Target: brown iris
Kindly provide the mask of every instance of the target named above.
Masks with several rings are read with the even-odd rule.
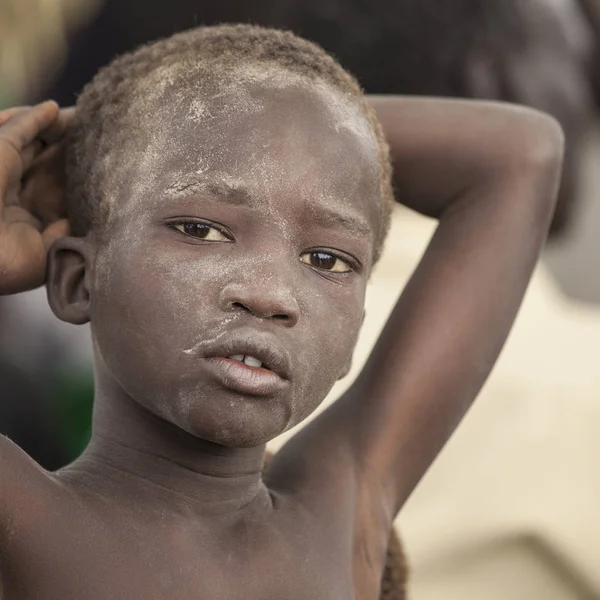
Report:
[[[352,269],[347,262],[336,256],[327,252],[317,251],[309,252],[301,256],[301,261],[306,264],[325,271],[341,273],[348,272]]]

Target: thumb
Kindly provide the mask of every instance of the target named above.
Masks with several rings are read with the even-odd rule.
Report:
[[[42,233],[42,241],[47,252],[55,241],[70,234],[70,227],[67,219],[61,219],[56,221],[47,227]]]

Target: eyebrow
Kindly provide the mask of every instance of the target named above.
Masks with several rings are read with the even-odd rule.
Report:
[[[189,196],[191,194],[202,194],[213,197],[234,205],[245,205],[254,206],[256,203],[251,194],[243,186],[236,186],[221,180],[196,180],[192,181],[175,182],[164,191],[167,195],[173,198]]]
[[[253,207],[257,205],[256,199],[252,195],[245,187],[232,184],[222,180],[206,180],[175,182],[165,190],[166,194],[173,198],[189,196],[191,194],[204,194],[234,205],[244,205]],[[363,219],[348,213],[344,214],[333,208],[320,207],[315,217],[316,223],[330,227],[343,227],[352,233],[364,236],[372,235],[372,229],[367,222]]]
[[[361,218],[348,214],[342,214],[342,213],[330,208],[320,208],[315,218],[319,224],[322,224],[330,227],[341,226],[353,233],[361,235],[368,236],[372,233],[372,229],[366,221]]]

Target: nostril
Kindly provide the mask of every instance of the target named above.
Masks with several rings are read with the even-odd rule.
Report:
[[[234,308],[238,308],[243,310],[247,312],[251,312],[249,308],[242,303],[240,302],[233,302],[232,305]]]
[[[270,318],[285,322],[290,321],[290,316],[284,313],[272,313],[269,311],[261,312],[263,311],[254,311],[248,306],[242,302],[238,301],[233,301],[230,305],[232,308],[241,310],[252,314],[260,318]]]

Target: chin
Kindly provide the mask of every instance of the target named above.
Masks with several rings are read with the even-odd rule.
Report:
[[[259,399],[254,407],[252,403],[243,402],[241,407],[238,403],[231,402],[222,404],[214,410],[207,410],[208,406],[200,406],[175,420],[175,424],[197,438],[229,448],[248,448],[263,445],[275,438],[288,429],[289,422],[288,411],[283,409],[281,405],[271,405],[263,399]]]
[[[251,448],[261,446],[266,444],[283,432],[281,431],[272,432],[264,431],[251,431],[247,429],[240,430],[224,427],[217,430],[207,430],[200,428],[196,428],[192,431],[187,431],[199,439],[231,449],[240,448]]]

